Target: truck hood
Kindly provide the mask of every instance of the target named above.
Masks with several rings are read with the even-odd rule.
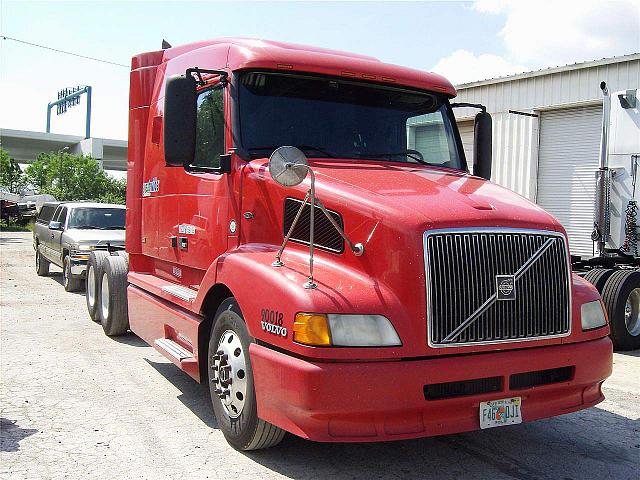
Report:
[[[108,243],[115,246],[120,246],[124,245],[125,239],[125,230],[94,230],[74,229],[70,229],[65,232],[66,239],[69,243],[98,245],[105,245]]]
[[[433,228],[450,228],[456,226],[492,226],[545,229],[563,231],[562,227],[554,217],[532,202],[510,190],[464,172],[458,172],[442,168],[359,162],[355,164],[351,161],[318,161],[314,159],[310,163],[316,174],[320,194],[325,189],[344,197],[349,201],[370,203],[373,208],[382,209],[390,215],[401,214],[422,217],[422,222]]]

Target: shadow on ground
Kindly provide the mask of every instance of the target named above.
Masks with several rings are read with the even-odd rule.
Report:
[[[14,244],[23,243],[24,241],[25,240],[19,237],[3,237],[1,238],[0,239],[0,245],[7,244]]]
[[[177,398],[199,418],[203,422],[209,427],[217,429],[218,427],[212,407],[207,384],[199,384],[173,364],[156,362],[148,359],[144,360],[182,392]]]
[[[638,350],[624,351],[616,351],[616,353],[623,355],[631,356],[636,357],[640,357],[640,349],[636,349]]]
[[[5,452],[14,452],[18,451],[20,447],[19,442],[25,438],[38,432],[38,429],[26,429],[19,427],[15,421],[4,418],[0,418],[0,451]]]
[[[63,277],[62,272],[52,272],[49,274],[49,278],[50,277],[58,283],[62,287],[63,291],[64,291]],[[69,294],[85,296],[85,295],[84,287],[82,290],[73,292],[64,292],[65,293],[69,293]]]
[[[306,441],[288,434],[282,444],[269,450],[245,453],[249,458],[274,471],[293,479],[319,478],[350,479],[400,478],[405,479],[450,479],[514,478],[521,480],[554,479],[572,480],[612,478],[619,479],[637,478],[640,455],[639,422],[596,408],[564,416],[510,427],[408,441],[361,444],[323,444]]]
[[[267,450],[244,453],[247,457],[273,471],[292,479],[330,478],[335,479],[384,479],[388,478],[419,479],[434,478],[491,479],[514,478],[520,480],[555,479],[574,480],[611,478],[620,479],[636,479],[640,458],[640,421],[627,418],[596,407],[576,413],[519,425],[453,435],[398,442],[352,444],[342,443],[316,443],[288,434],[279,446]],[[206,385],[199,385],[171,363],[159,363],[146,359],[148,363],[180,390],[179,400],[209,427],[217,428]]]
[[[108,337],[113,341],[131,346],[138,347],[146,347],[151,348],[151,346],[149,345],[136,335],[130,332],[129,331],[126,335]]]

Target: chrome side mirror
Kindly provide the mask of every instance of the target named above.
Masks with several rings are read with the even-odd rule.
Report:
[[[273,151],[269,159],[269,172],[274,180],[281,185],[286,186],[297,186],[306,178],[309,168],[307,158],[305,154],[297,147],[289,146],[282,146]]]
[[[57,221],[50,221],[48,227],[51,230],[62,230],[62,227],[61,222]]]

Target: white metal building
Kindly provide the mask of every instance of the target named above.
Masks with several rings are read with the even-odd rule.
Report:
[[[458,96],[454,101],[485,104],[493,119],[493,163],[492,180],[536,202],[557,217],[567,230],[573,254],[592,255],[590,235],[592,230],[595,188],[595,173],[598,167],[602,109],[602,93],[599,87],[601,81],[605,81],[611,92],[640,88],[640,53],[536,71],[505,77],[457,85]],[[472,163],[474,109],[455,109],[468,161]]]

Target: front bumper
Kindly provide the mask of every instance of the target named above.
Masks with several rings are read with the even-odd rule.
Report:
[[[317,441],[336,442],[364,442],[396,440],[448,434],[479,429],[479,401],[521,396],[523,422],[564,414],[593,406],[603,400],[601,384],[612,372],[612,344],[608,337],[581,343],[508,351],[417,360],[337,363],[312,362],[293,357],[256,344],[250,346],[259,417],[301,437]],[[498,392],[426,401],[423,388],[425,384],[441,383],[476,379],[503,376],[503,388]],[[573,377],[569,381],[511,391],[508,387],[511,374],[574,366]]]

